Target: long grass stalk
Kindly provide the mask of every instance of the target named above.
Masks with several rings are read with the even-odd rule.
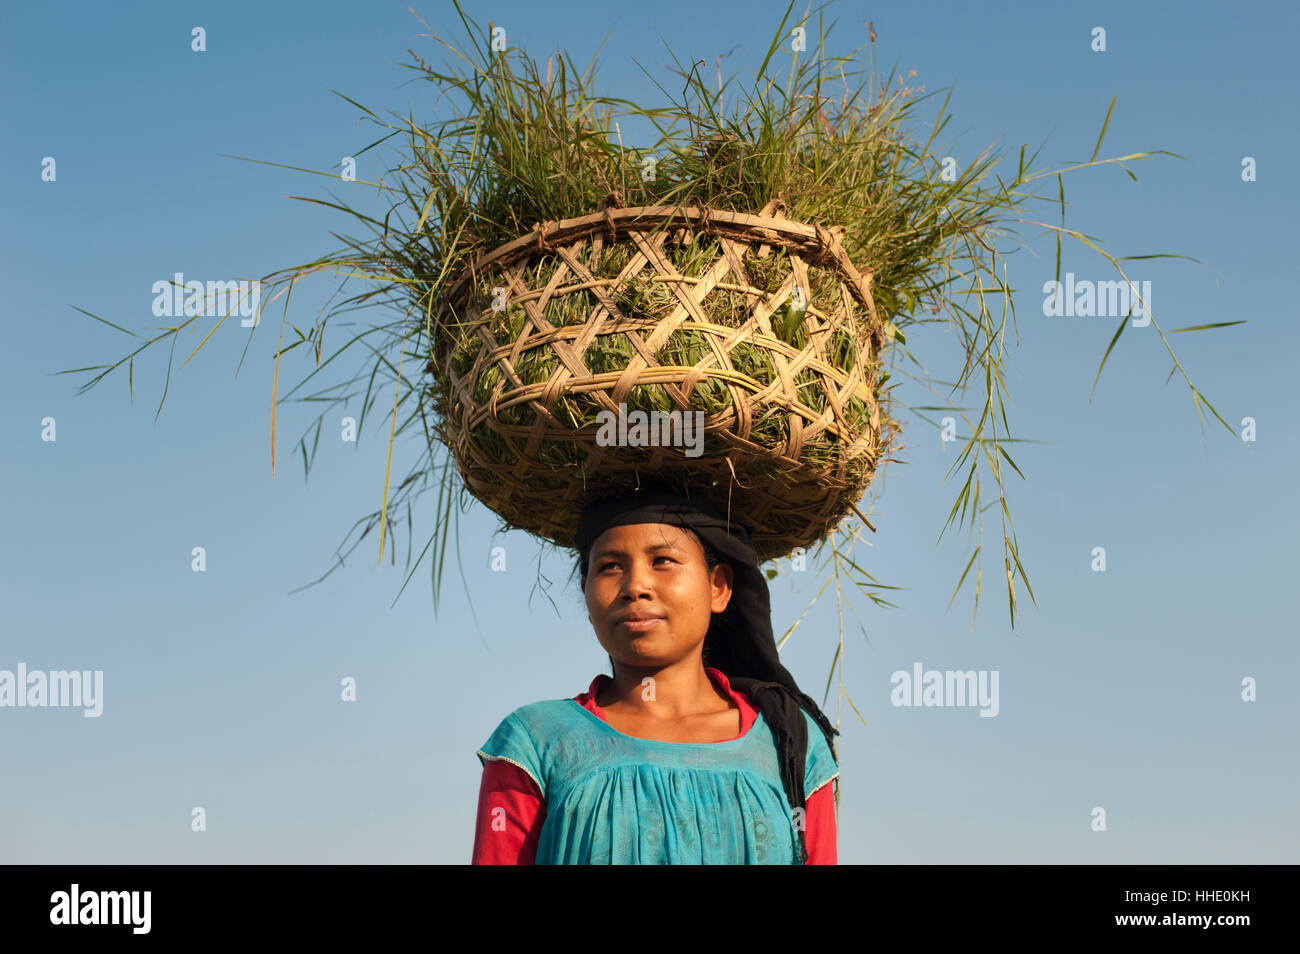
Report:
[[[1041,228],[1055,239],[1058,278],[1064,239],[1099,253],[1128,282],[1122,262],[1176,255],[1112,256],[1096,238],[1065,227],[1065,174],[1115,165],[1136,180],[1128,164],[1168,154],[1164,149],[1099,159],[1116,100],[1111,101],[1090,160],[1040,172],[1022,145],[1012,171],[1000,172],[1005,154],[985,148],[949,182],[942,175],[940,135],[950,120],[948,90],[924,139],[913,138],[922,105],[936,97],[876,69],[875,37],[847,56],[830,56],[822,8],[807,57],[786,47],[793,25],[808,26],[812,13],[792,21],[793,1],[783,16],[753,80],[726,104],[732,80],[711,91],[697,66],[674,59],[676,79],[666,87],[650,76],[668,104],[652,108],[594,92],[595,60],[583,71],[563,52],[541,64],[515,48],[492,50],[492,36],[453,3],[469,41],[459,45],[434,37],[450,53],[448,66],[433,67],[412,50],[414,76],[433,85],[452,116],[427,126],[394,112],[391,121],[346,97],[382,133],[357,156],[397,137],[406,144],[402,160],[376,180],[347,181],[348,191],[372,191],[388,208],[370,215],[343,202],[292,196],[345,214],[370,233],[315,261],[269,273],[261,281],[285,297],[272,400],[272,468],[275,464],[275,409],[293,399],[325,406],[298,446],[306,475],[314,461],[325,414],[360,398],[360,431],[382,391],[393,388],[385,482],[380,509],[358,520],[342,543],[362,528],[353,548],[379,525],[381,561],[394,512],[405,506],[411,529],[413,501],[435,484],[439,490],[434,528],[413,567],[408,547],[406,587],[426,556],[436,608],[455,520],[470,501],[444,446],[440,410],[447,367],[437,359],[464,344],[465,322],[437,318],[443,294],[474,260],[543,222],[587,215],[612,197],[623,206],[705,203],[712,208],[754,213],[779,196],[794,220],[844,226],[850,259],[874,270],[873,292],[888,334],[881,397],[925,422],[933,410],[959,413],[971,432],[946,476],[965,475],[938,539],[954,526],[980,532],[952,595],[954,601],[974,568],[973,624],[982,591],[984,465],[996,486],[1000,545],[1011,626],[1017,615],[1016,577],[1036,604],[1017,542],[1002,464],[1024,479],[1012,455],[1006,381],[1008,320],[1018,335],[1005,255],[1021,241],[1017,226]],[[305,277],[330,272],[366,286],[338,303],[304,332],[288,322],[288,293]],[[952,382],[933,376],[907,341],[914,328],[940,324],[963,347],[965,362]],[[856,538],[856,528],[832,535],[828,558],[842,610],[841,569],[859,592],[885,607],[881,585],[841,548]],[[332,317],[361,309],[395,316],[372,324],[323,358],[325,336]],[[342,384],[306,392],[312,380],[354,345],[368,352],[369,369]],[[316,368],[286,393],[279,395],[279,358],[300,345],[310,345]],[[1150,319],[1196,401],[1233,432],[1175,357],[1168,335],[1225,327],[1225,322],[1165,330]],[[199,319],[191,318],[149,340],[114,364],[59,372],[100,371],[79,394],[126,362],[132,399],[134,360],[144,349],[186,330]],[[887,382],[894,373],[946,394],[941,405],[906,405]],[[420,458],[393,489],[392,451],[398,437],[414,431]],[[638,123],[652,126],[658,139],[644,148],[626,144],[624,133]],[[973,389],[984,399],[974,423],[954,400]],[[1038,204],[1060,207],[1061,225],[1025,215]],[[1100,359],[1093,391],[1126,323],[1124,319]],[[791,65],[783,83],[770,69],[788,52]],[[339,180],[338,174],[248,159]],[[843,663],[843,614],[833,670]],[[77,309],[125,334],[142,337],[111,321]],[[663,289],[633,289],[652,303]],[[221,326],[219,321],[186,359],[187,363]],[[298,337],[284,344],[286,323]]]

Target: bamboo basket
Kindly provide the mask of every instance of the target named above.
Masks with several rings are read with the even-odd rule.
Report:
[[[857,269],[843,249],[844,230],[788,220],[778,199],[756,215],[710,209],[696,200],[687,205],[620,208],[612,195],[601,210],[583,217],[548,222],[479,258],[440,296],[430,363],[438,436],[451,450],[467,490],[514,528],[571,547],[578,514],[589,500],[654,479],[677,484],[752,528],[760,561],[817,543],[857,506],[896,430],[877,385],[885,333],[872,296],[872,269]],[[702,445],[685,446],[680,428],[676,443],[641,446],[611,443],[612,421],[635,424],[637,409],[648,416],[662,439],[665,410],[704,424]],[[689,254],[690,268],[673,264]]]

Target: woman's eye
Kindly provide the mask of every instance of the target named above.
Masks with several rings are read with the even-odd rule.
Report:
[[[612,566],[619,566],[616,562],[611,561],[604,564],[600,567],[601,572]],[[655,561],[662,559],[674,562],[672,558],[662,555],[655,557]]]

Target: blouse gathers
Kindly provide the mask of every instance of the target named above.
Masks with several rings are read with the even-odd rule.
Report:
[[[793,817],[781,783],[775,747],[765,719],[718,669],[705,668],[712,681],[739,706],[742,732],[732,739],[708,743],[674,743],[635,738],[613,729],[594,700],[608,676],[598,675],[585,694],[523,706],[505,719],[477,753],[484,767],[473,856],[475,864],[692,864],[790,864],[797,846]],[[839,773],[820,727],[806,714],[809,744],[805,767],[805,834],[810,864],[836,864],[833,788],[829,784]]]

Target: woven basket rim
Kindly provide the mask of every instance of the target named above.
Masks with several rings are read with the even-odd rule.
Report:
[[[869,267],[860,269],[852,262],[843,246],[844,227],[801,222],[784,217],[782,200],[772,200],[757,214],[714,209],[697,200],[685,205],[659,205],[616,208],[608,205],[601,211],[574,218],[539,222],[529,231],[479,256],[451,285],[443,297],[443,306],[458,299],[467,283],[488,266],[504,267],[520,259],[554,251],[556,244],[566,244],[604,228],[616,238],[618,229],[630,230],[634,227],[668,225],[678,220],[706,232],[798,249],[814,259],[831,259],[846,277],[850,292],[878,324],[874,300],[870,292],[875,269]]]

